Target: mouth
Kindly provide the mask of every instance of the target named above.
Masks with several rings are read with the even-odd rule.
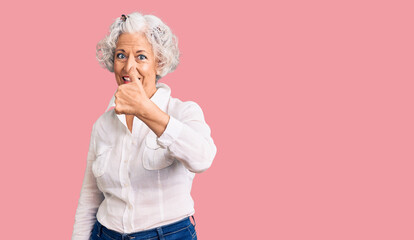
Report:
[[[126,83],[130,83],[131,81],[129,77],[130,76],[123,76],[121,77],[125,84]],[[140,78],[137,79],[140,80]]]
[[[131,81],[129,77],[130,76],[123,76],[121,77],[125,84],[126,83],[130,83]]]

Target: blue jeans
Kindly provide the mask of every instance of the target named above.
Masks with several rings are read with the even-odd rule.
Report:
[[[124,234],[108,229],[104,226],[98,221],[95,222],[91,235],[90,240],[154,240],[196,240],[197,238],[195,227],[191,222],[189,217],[184,219],[177,222],[151,229],[134,233]],[[195,223],[193,215],[192,217]]]

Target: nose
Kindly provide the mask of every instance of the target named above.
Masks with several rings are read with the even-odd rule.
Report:
[[[126,68],[124,70],[127,74],[128,72],[131,68],[131,67],[134,68],[136,68],[136,62],[133,55],[132,54],[132,58],[131,56],[129,57],[128,58],[126,63],[124,67]]]

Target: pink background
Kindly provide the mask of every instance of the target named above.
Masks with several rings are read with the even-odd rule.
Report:
[[[1,196],[2,239],[70,239],[85,166],[92,124],[104,111],[116,87],[113,74],[101,68],[95,58],[95,44],[104,36],[115,18],[136,11],[157,15],[169,25],[178,37],[182,57],[178,69],[161,80],[172,88],[172,96],[200,103],[219,151],[211,168],[195,178],[192,192],[195,202],[198,239],[327,239],[414,239],[413,148],[414,141],[413,86],[414,41],[413,28],[414,18],[412,1],[222,1],[211,1],[195,1],[110,1],[11,1],[1,7],[2,84],[1,151]]]

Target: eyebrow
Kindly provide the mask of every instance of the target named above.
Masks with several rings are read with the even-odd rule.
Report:
[[[115,53],[117,51],[125,52],[125,50],[123,49],[115,49]],[[144,50],[140,50],[136,51],[136,53],[145,52],[147,51]]]

